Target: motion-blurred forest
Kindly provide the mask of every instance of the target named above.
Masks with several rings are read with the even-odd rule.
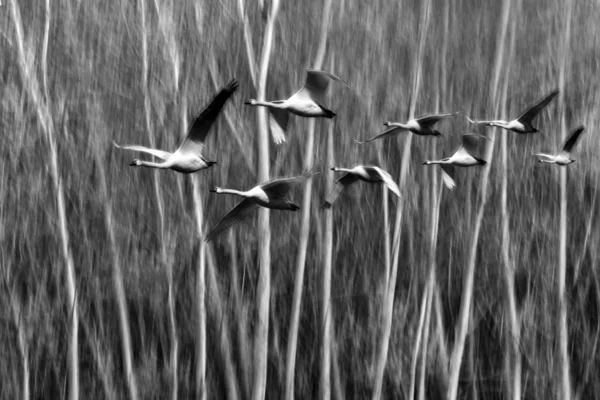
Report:
[[[599,251],[600,111],[600,5],[597,1],[353,0],[56,1],[4,0],[0,8],[0,144],[1,398],[208,398],[541,399],[600,399]],[[114,148],[112,141],[175,151],[193,119],[231,77],[241,82],[209,134],[205,154],[218,165],[192,175],[128,166],[136,154]],[[308,68],[331,71],[349,84],[330,84],[326,106],[338,114],[334,120],[292,117],[286,143],[276,147],[268,135],[265,110],[243,105],[248,98],[282,99],[302,86]],[[302,210],[262,212],[206,244],[203,236],[240,199],[208,193],[215,185],[246,190],[269,178],[297,175],[312,169],[321,172],[291,194]],[[375,163],[391,173],[404,195],[399,199],[377,185],[357,182],[329,210],[320,207],[334,177],[331,166],[349,167]],[[484,168],[457,168],[457,189],[444,188],[438,167],[422,165],[422,161],[450,156],[466,131],[488,135],[479,155],[489,162]],[[438,125],[442,137],[413,136],[408,132],[360,146],[356,141],[382,132],[384,121],[455,110],[465,113]],[[541,133],[528,135],[468,124],[466,118],[510,119],[557,87],[561,94],[535,119]],[[582,123],[586,128],[572,155],[578,162],[565,167],[537,163],[531,152],[558,152],[570,129]]]

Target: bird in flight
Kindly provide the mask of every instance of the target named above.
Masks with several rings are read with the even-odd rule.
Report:
[[[286,197],[289,191],[295,186],[309,178],[315,173],[307,173],[302,175],[288,178],[277,179],[258,185],[247,191],[242,191],[217,187],[209,191],[220,194],[235,194],[245,198],[232,209],[214,226],[205,239],[208,242],[220,234],[233,226],[249,217],[260,206],[272,209],[297,211],[300,207]]]
[[[566,141],[561,152],[557,155],[548,154],[544,153],[534,153],[534,156],[538,156],[538,161],[542,163],[555,164],[563,166],[570,164],[575,162],[577,160],[571,159],[571,151],[581,134],[584,130],[586,128],[582,125],[574,130]]]
[[[344,189],[359,180],[374,183],[384,183],[390,191],[391,191],[399,197],[401,196],[399,188],[392,178],[390,174],[377,166],[367,166],[359,165],[352,168],[348,168],[332,167],[331,170],[338,172],[345,172],[347,173],[335,181],[335,185],[327,197],[322,207],[329,208],[334,203]]]
[[[238,86],[237,80],[233,79],[218,93],[207,107],[198,115],[190,129],[187,136],[181,145],[173,154],[162,150],[153,149],[138,145],[131,145],[121,146],[113,141],[113,143],[117,148],[148,153],[165,161],[158,163],[135,159],[131,162],[130,166],[142,166],[163,169],[171,169],[183,173],[191,173],[211,167],[217,162],[206,160],[202,154],[205,140],[213,123],[219,114],[226,102],[236,90]]]
[[[382,133],[364,141],[355,140],[357,143],[362,144],[378,139],[402,132],[409,131],[415,134],[425,136],[441,136],[442,134],[438,131],[434,129],[434,125],[441,120],[453,117],[461,113],[462,112],[456,112],[452,113],[429,115],[409,120],[405,123],[385,121],[384,125],[390,128]]]
[[[462,144],[452,156],[440,160],[426,161],[422,164],[427,165],[440,164],[442,171],[442,178],[447,188],[452,189],[456,188],[454,166],[467,167],[482,165],[488,164],[485,160],[476,157],[471,154],[476,150],[477,140],[481,138],[488,139],[487,137],[471,133],[462,135]]]
[[[289,118],[289,112],[304,117],[319,117],[332,118],[336,116],[335,113],[323,106],[323,98],[330,81],[337,81],[346,84],[342,79],[330,73],[317,70],[307,70],[306,81],[303,87],[286,100],[264,101],[252,99],[245,102],[247,105],[268,107],[271,112],[269,118],[270,127],[273,139],[276,144],[281,144],[286,140],[285,135]]]
[[[494,126],[513,131],[522,134],[540,132],[537,128],[533,127],[532,122],[534,118],[538,115],[559,92],[558,90],[554,90],[543,99],[523,112],[519,117],[511,121],[499,120],[491,120],[487,121],[481,120],[474,120],[467,118],[470,123],[475,124],[484,124],[488,126]]]

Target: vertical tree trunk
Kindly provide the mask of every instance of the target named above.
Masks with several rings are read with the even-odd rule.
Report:
[[[389,340],[391,332],[394,299],[399,257],[401,229],[404,205],[404,196],[398,199],[397,206],[392,247],[392,260],[390,277],[386,291],[385,300],[383,306],[383,313],[384,317],[383,326],[383,330],[378,349],[375,379],[372,399],[376,400],[381,398],[383,381],[389,346]],[[409,107],[409,117],[412,118],[415,112],[421,80],[421,69],[430,14],[430,0],[425,0],[422,5],[419,32],[419,46],[418,53],[413,66],[413,82],[411,94],[411,103]],[[404,144],[401,166],[399,183],[401,192],[405,187],[406,175],[410,158],[410,151],[412,140],[412,135],[407,135]]]
[[[565,293],[565,288],[567,257],[567,168],[560,168],[560,209],[558,284],[559,322],[558,331],[559,347],[561,394],[562,400],[569,400],[571,397],[570,364],[568,346],[567,307]],[[569,0],[565,2],[564,19],[565,17],[563,41],[560,58],[559,81],[559,86],[560,94],[558,99],[561,119],[561,142],[563,142],[567,134],[566,113],[565,107],[564,94],[566,76],[566,72],[568,65],[572,15],[573,1]]]
[[[259,274],[256,292],[258,297],[257,304],[258,315],[254,335],[254,354],[253,358],[254,366],[254,384],[252,396],[253,400],[265,399],[267,378],[268,333],[269,319],[270,284],[270,248],[271,234],[269,226],[269,209],[260,207],[258,219]],[[260,64],[257,91],[257,100],[264,101],[265,97],[268,69],[273,39],[274,27],[280,4],[279,0],[272,0],[271,9],[267,19]],[[267,109],[263,107],[257,107],[258,125],[258,180],[262,182],[269,180],[269,135],[267,115]]]
[[[500,170],[501,188],[502,248],[503,269],[507,293],[506,303],[508,318],[505,356],[507,357],[505,364],[507,369],[505,377],[509,391],[506,396],[515,400],[521,400],[521,365],[520,340],[520,321],[517,308],[514,282],[515,276],[515,266],[511,252],[510,223],[510,217],[508,209],[508,160],[507,135],[503,134],[501,138],[501,157]],[[516,18],[512,18],[511,23],[511,36],[506,65],[512,65],[515,44]],[[503,83],[501,101],[503,111],[500,116],[504,117],[508,115],[506,104],[508,83],[511,79],[508,68]],[[515,14],[519,14],[520,1],[512,7]]]
[[[286,357],[286,366],[285,399],[292,400],[294,392],[294,378],[298,333],[306,257],[310,228],[310,217],[312,189],[312,178],[305,183],[301,208],[302,213],[298,251],[294,284],[294,290]],[[313,67],[321,70],[324,60],[331,5],[331,0],[326,0],[323,7],[319,45]],[[315,120],[309,118],[303,169],[305,173],[313,169],[313,155]],[[321,369],[325,368],[323,361],[329,365],[329,353],[322,349]],[[329,342],[329,331],[323,330],[323,343]]]
[[[447,392],[447,400],[453,400],[457,399],[459,378],[470,317],[475,267],[479,236],[487,199],[487,190],[490,167],[488,166],[482,171],[480,188],[481,194],[479,207],[475,217],[473,235],[468,257],[467,271],[465,271],[463,281],[463,290],[457,325],[455,329],[455,341],[452,351],[449,372],[449,380]],[[511,1],[504,0],[497,41],[493,76],[490,88],[490,98],[495,102],[501,72],[503,67],[504,45],[508,23]],[[489,165],[492,161],[495,130],[490,135],[490,141],[486,144],[485,159]],[[498,113],[498,104],[492,107],[494,115]]]
[[[331,281],[333,249],[333,225],[332,208],[326,208],[324,212],[325,214],[325,229],[324,242],[323,265],[322,293],[321,316],[321,327],[323,331],[323,337],[321,349],[321,365],[319,391],[319,395],[320,399],[329,399],[331,394],[330,386],[331,358],[331,354],[333,350],[331,344],[332,321],[331,304]],[[328,130],[327,139],[327,155],[328,165],[335,165],[334,154],[334,134],[333,123],[331,123]],[[329,170],[327,180],[325,191],[329,193],[333,186],[334,172]]]

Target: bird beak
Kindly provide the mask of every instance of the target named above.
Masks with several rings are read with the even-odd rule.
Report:
[[[337,167],[331,167],[330,170],[335,171],[335,168]]]
[[[217,192],[217,190],[215,189],[211,189],[208,191],[213,192]]]

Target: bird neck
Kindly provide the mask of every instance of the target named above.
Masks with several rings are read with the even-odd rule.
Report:
[[[352,169],[348,168],[338,167],[336,167],[332,170],[335,172],[352,172]]]
[[[143,166],[152,168],[163,169],[168,169],[172,167],[172,163],[167,161],[167,162],[158,163],[147,161],[140,160],[139,162],[139,166]]]
[[[251,104],[251,105],[258,106],[262,106],[272,108],[280,109],[284,109],[286,108],[285,101],[276,101],[270,102],[272,101],[266,101],[254,100]]]
[[[501,120],[497,120],[495,121],[491,121],[487,124],[490,126],[494,126],[502,128],[507,128],[509,127],[509,123],[506,121]]]
[[[248,197],[248,192],[244,191],[241,191],[233,189],[221,189],[220,194],[231,194],[238,195],[244,197]]]
[[[446,159],[436,160],[426,161],[426,164],[430,165],[431,164],[447,164],[451,163],[448,161],[451,159],[447,158],[444,158]]]

